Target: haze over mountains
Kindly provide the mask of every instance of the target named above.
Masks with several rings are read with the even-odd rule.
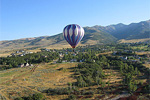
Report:
[[[98,44],[102,44],[115,42],[121,39],[125,39],[129,40],[134,39],[141,39],[150,38],[150,20],[146,20],[148,21],[144,21],[137,23],[132,23],[128,25],[127,25],[120,23],[115,25],[103,26],[98,25],[91,27],[84,27],[85,33],[85,35],[81,42],[81,44],[85,45],[89,44],[91,45]],[[64,38],[62,33],[52,36],[44,36],[31,38],[27,38],[15,40],[4,41],[0,41],[0,49],[18,49],[22,48],[39,47],[44,47],[58,45],[67,45],[67,43]]]

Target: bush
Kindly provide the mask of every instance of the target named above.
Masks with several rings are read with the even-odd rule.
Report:
[[[14,100],[43,100],[44,97],[42,93],[37,93],[32,95],[31,95],[27,97],[21,97],[23,98],[19,97]]]
[[[94,92],[92,91],[88,91],[87,93],[86,91],[84,95],[94,95]]]
[[[58,95],[69,94],[70,92],[68,88],[58,88],[54,89],[50,88],[45,92],[50,94],[53,95]]]
[[[76,96],[74,95],[70,95],[68,99],[71,100],[76,100]]]
[[[150,93],[150,84],[146,85],[144,88],[144,92],[149,93]]]
[[[33,100],[40,100],[44,98],[42,97],[44,97],[42,93],[37,93],[32,95],[34,96],[33,97],[32,96]]]
[[[19,97],[14,100],[25,100],[23,98]]]

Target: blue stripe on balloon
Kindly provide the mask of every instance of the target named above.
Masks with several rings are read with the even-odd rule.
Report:
[[[75,35],[75,44],[77,40],[79,34]],[[74,26],[76,26],[75,30],[77,30],[78,29],[77,25]],[[78,34],[78,31],[77,32]]]
[[[68,38],[67,40],[67,36],[65,34],[66,34],[65,31],[66,31],[68,27],[67,25],[64,29],[64,30],[64,36],[66,40],[70,45]]]
[[[64,36],[66,40],[70,45],[71,43],[67,37],[68,35],[66,37],[65,33],[66,35],[65,31],[69,28],[67,27],[69,26],[65,27],[64,32]]]
[[[71,38],[71,42],[73,45],[73,38],[72,40],[73,33],[72,24],[69,31],[70,40]]]
[[[72,29],[73,33],[71,37],[73,44],[74,46],[75,42],[75,25],[72,25]]]
[[[76,43],[77,46],[77,42],[80,38],[80,34],[78,34],[77,38],[75,43]]]
[[[67,38],[69,42],[70,45],[72,45],[71,37],[70,36],[69,31],[71,27],[71,25],[69,25],[67,29]]]
[[[67,40],[68,43],[67,37],[66,39],[65,31],[68,26],[66,26],[63,31],[64,38]]]
[[[80,36],[76,43],[76,45],[80,42],[83,37],[84,36]]]

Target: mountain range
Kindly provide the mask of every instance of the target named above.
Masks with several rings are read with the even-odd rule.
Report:
[[[138,23],[132,23],[128,25],[123,24],[121,23],[114,25],[110,25],[105,27],[96,25],[97,26],[92,26],[95,28],[101,31],[103,31],[109,33],[113,36],[117,38],[118,39],[129,39],[127,40],[133,39],[137,39],[150,38],[150,20],[146,20],[148,21],[142,21]]]
[[[86,45],[103,44],[117,42],[118,40],[123,39],[129,40],[134,39],[144,39],[150,38],[150,20],[146,20],[148,21],[142,21],[138,23],[132,23],[128,25],[127,25],[120,23],[115,25],[103,26],[97,25],[90,27],[84,27],[85,33],[84,37],[81,42],[80,45]],[[18,49],[25,48],[42,47],[61,47],[59,46],[63,47],[67,45],[68,46],[67,42],[64,40],[63,33],[58,34],[53,36],[45,36],[30,38],[25,38],[21,39],[4,41],[0,41],[0,49]],[[147,40],[150,41],[149,39]]]

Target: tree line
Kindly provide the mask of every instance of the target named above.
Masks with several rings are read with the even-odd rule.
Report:
[[[30,64],[34,64],[44,62],[49,62],[53,60],[54,59],[58,58],[59,56],[60,55],[56,52],[48,52],[44,51],[46,52],[31,53],[33,54],[27,54],[23,56],[18,56],[4,57],[0,57],[0,63],[1,67],[0,65],[0,70],[6,70],[4,69],[14,68],[18,67],[19,64],[27,63],[28,62]]]

